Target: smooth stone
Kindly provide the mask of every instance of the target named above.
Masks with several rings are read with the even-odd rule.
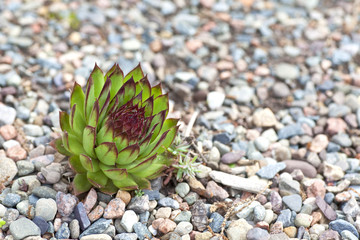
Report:
[[[33,194],[40,198],[50,198],[55,200],[57,192],[53,189],[47,186],[37,186],[39,187],[35,187],[32,192]]]
[[[138,237],[136,233],[121,233],[119,235],[118,233],[115,237],[115,240],[137,240]]]
[[[287,79],[294,79],[298,78],[300,74],[299,70],[297,66],[286,63],[280,63],[275,66],[275,74],[278,78],[286,80]]]
[[[224,154],[221,158],[221,162],[225,164],[230,164],[235,163],[241,159],[246,154],[245,151],[237,151],[235,152],[231,152]]]
[[[218,108],[222,106],[225,99],[225,94],[221,92],[213,91],[214,92],[209,92],[207,96],[207,103],[210,109],[213,110]]]
[[[70,230],[68,226],[68,224],[69,223],[66,222],[62,223],[58,231],[56,232],[55,237],[58,239],[68,239],[70,236]]]
[[[357,238],[359,238],[359,234],[354,226],[350,223],[346,221],[341,219],[336,219],[338,220],[331,221],[329,224],[329,228],[333,230],[338,232],[340,235],[342,231],[347,230],[354,234]]]
[[[284,196],[283,199],[283,203],[287,206],[292,210],[296,212],[299,212],[301,210],[302,204],[302,200],[301,196],[297,194],[293,194],[293,195]]]
[[[175,188],[175,192],[180,195],[179,196],[183,198],[189,193],[190,189],[190,188],[189,184],[188,184],[184,182],[181,182],[183,183],[179,183]]]
[[[218,171],[211,171],[209,174],[210,176],[214,181],[230,187],[237,190],[245,191],[253,193],[258,193],[263,191],[263,190],[267,188],[267,181],[259,180],[251,178],[245,178],[226,173]]]
[[[302,128],[299,124],[290,124],[292,125],[288,125],[282,128],[278,131],[278,135],[279,139],[286,139],[291,138],[291,137],[300,135],[304,134],[304,132]]]
[[[120,223],[123,228],[128,232],[133,232],[133,225],[139,221],[139,218],[133,210],[127,210],[122,217]]]
[[[358,240],[358,238],[351,232],[347,230],[345,230],[341,232],[341,236],[343,240]]]
[[[3,205],[9,207],[9,208],[13,207],[20,202],[21,198],[20,195],[12,193],[7,193],[3,201],[2,202]]]
[[[11,125],[13,124],[16,117],[16,110],[14,108],[3,105],[5,104],[0,104],[0,123],[3,123],[3,125]]]
[[[13,180],[15,176],[18,172],[18,169],[14,161],[11,159],[4,156],[1,156],[0,159],[0,182],[4,184],[6,186]]]
[[[90,225],[90,221],[87,215],[87,213],[83,203],[81,202],[80,202],[75,206],[74,211],[75,218],[79,221],[79,222],[81,230],[83,231],[89,227]]]
[[[224,219],[224,217],[219,214],[220,213],[215,212],[210,215],[210,221],[209,226],[212,230],[213,232],[218,233],[221,231],[221,227]]]
[[[271,179],[279,172],[286,168],[286,164],[283,162],[279,162],[281,163],[270,164],[261,168],[260,170],[255,173],[259,176],[259,177],[267,179]]]
[[[138,238],[141,240],[143,240],[147,238],[147,239],[151,239],[152,237],[152,235],[145,225],[139,222],[138,222],[136,223],[135,223],[133,227],[135,232],[136,233]]]
[[[175,209],[179,209],[179,203],[175,200],[169,197],[167,197],[160,199],[158,202],[159,206],[166,207],[172,207],[170,208],[177,210]]]
[[[33,218],[32,221],[38,226],[41,231],[41,235],[43,235],[47,230],[49,226],[48,222],[43,218],[39,216],[37,216]]]
[[[26,218],[21,218],[17,220],[12,222],[9,227],[10,232],[14,239],[18,240],[23,239],[29,236],[40,236],[41,232],[40,228],[33,222],[30,220]]]
[[[35,211],[35,216],[39,216],[43,217],[46,221],[51,221],[54,219],[57,212],[57,207],[56,202],[52,199],[41,198],[36,202]]]
[[[286,172],[291,173],[296,169],[300,169],[306,177],[313,178],[315,178],[317,174],[317,171],[315,167],[304,161],[298,160],[286,160],[282,162],[286,164],[286,168],[283,170]]]
[[[337,217],[337,216],[336,212],[332,209],[330,205],[328,205],[322,197],[318,196],[316,198],[316,203],[320,210],[322,211],[326,218],[330,220],[331,221],[336,219]]]
[[[100,234],[104,232],[110,225],[112,222],[112,220],[111,219],[107,219],[101,218],[95,222],[84,231],[80,234],[79,238],[81,239],[84,235],[85,236],[93,234]]]
[[[247,240],[268,240],[270,238],[270,234],[265,230],[261,228],[256,227],[256,228],[251,229],[247,232],[246,237]]]

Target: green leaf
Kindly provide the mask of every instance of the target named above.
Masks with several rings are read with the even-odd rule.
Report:
[[[67,156],[71,156],[72,155],[69,151],[68,152],[65,148],[63,144],[62,138],[60,137],[55,139],[50,142],[50,145],[54,148],[60,153]]]
[[[143,101],[142,107],[145,107],[145,111],[144,115],[145,117],[149,117],[152,116],[153,110],[154,101],[153,103],[153,98],[152,96],[150,97],[144,102]]]
[[[156,174],[163,173],[163,172],[167,167],[165,165],[161,164],[157,164],[153,163],[144,171],[133,171],[131,174],[136,176],[140,178],[147,178],[151,176]]]
[[[148,157],[145,159],[140,159],[136,161],[129,166],[127,166],[128,172],[129,173],[134,173],[138,172],[147,171],[147,170],[154,162],[157,156],[156,155],[152,155],[154,156]]]
[[[174,127],[172,127],[167,134],[166,137],[162,143],[162,147],[157,150],[157,153],[160,154],[162,153],[171,145],[175,138],[178,131],[178,126]]]
[[[63,140],[64,148],[68,151],[74,154],[79,155],[85,152],[83,148],[82,144],[78,139],[77,137],[71,134],[69,134],[66,132],[64,132],[63,135]]]
[[[62,111],[60,111],[59,114],[59,118],[60,126],[62,130],[63,131],[72,132],[72,128],[71,130],[69,116],[66,112]]]
[[[164,133],[166,131],[176,126],[179,120],[180,119],[168,118],[170,119],[166,119],[163,124],[160,131],[159,131],[158,135],[160,135]],[[155,139],[154,134],[152,140],[153,141]]]
[[[158,136],[154,141],[149,144],[149,145],[143,153],[139,155],[139,158],[146,157],[144,156],[149,156],[153,153],[156,153],[157,151],[162,145],[166,138],[166,137],[170,130],[167,131],[163,133],[164,134]]]
[[[112,181],[108,180],[108,181],[105,187],[100,188],[100,191],[106,194],[111,195],[117,192],[118,190],[118,188],[114,185]]]
[[[100,163],[100,168],[108,178],[115,180],[120,181],[124,180],[128,175],[127,170],[122,168],[116,168],[112,166],[110,166]]]
[[[115,143],[111,142],[104,142],[99,145],[99,146],[95,148],[95,152],[97,156],[101,163],[108,165],[115,165],[115,162],[118,156],[118,152],[117,152]]]
[[[134,79],[134,82],[137,82],[141,80],[144,76],[143,71],[142,71],[140,63],[138,65],[125,76],[124,81],[125,83],[132,78]]]
[[[87,126],[84,128],[83,137],[83,147],[85,151],[90,157],[95,158],[96,156],[94,150],[94,149],[96,142],[96,128],[91,126]]]
[[[141,81],[136,84],[139,84],[141,86],[143,94],[142,95],[142,101],[146,101],[151,95],[151,86],[148,80],[147,76],[146,76],[140,80]]]
[[[162,94],[162,90],[161,83],[160,83],[155,86],[151,88],[151,96],[155,97],[154,98],[154,99],[161,95]]]
[[[139,189],[151,189],[151,185],[149,181],[145,178],[140,177],[136,175],[131,174],[131,178],[137,183]]]
[[[105,81],[104,75],[101,69],[95,63],[95,66],[90,76],[93,80],[94,86],[94,97],[97,98],[99,97],[100,93],[101,92],[104,85]]]
[[[159,96],[154,99],[153,114],[154,115],[162,111],[166,110],[166,116],[169,108],[169,101],[168,94],[164,94]]]
[[[73,187],[75,195],[78,195],[85,192],[89,191],[92,186],[88,180],[87,178],[87,174],[85,173],[81,174],[76,174],[76,175],[73,180]]]
[[[118,64],[117,63],[113,63],[115,64],[107,71],[105,75],[105,79],[107,79],[115,70],[117,66],[118,68]]]
[[[166,117],[166,110],[163,111],[155,115],[152,120],[150,125],[149,132],[147,132],[147,135],[150,134],[153,136],[157,137],[162,127]]]
[[[87,121],[88,123],[89,121],[90,115],[92,111],[94,104],[95,100],[96,100],[94,92],[95,86],[93,80],[94,79],[90,76],[87,83],[87,87],[85,97],[85,113]]]
[[[121,181],[113,180],[114,185],[120,189],[123,190],[129,191],[138,189],[137,183],[130,177],[128,175],[128,177]]]
[[[110,101],[110,94],[108,94],[104,104],[101,109],[100,112],[98,123],[98,125],[103,125],[103,121],[106,116]]]
[[[108,102],[110,99],[110,90],[112,86],[111,85],[111,80],[108,78],[105,83],[100,94],[98,99],[99,103],[99,108],[102,109],[103,109],[104,105],[107,100],[107,98],[109,98]]]
[[[98,124],[99,117],[100,113],[98,100],[97,99],[94,103],[94,104],[89,117],[88,120],[88,125],[92,127],[97,128]]]
[[[81,115],[81,116],[84,120],[84,108],[85,96],[83,91],[80,85],[76,82],[75,83],[71,94],[70,101],[70,108],[71,108],[76,104],[78,110]]]
[[[116,95],[118,99],[118,107],[120,107],[122,106],[131,100],[135,95],[136,89],[134,80],[131,77],[120,89]]]
[[[129,139],[126,133],[122,133],[121,135],[117,136],[114,140],[115,143],[118,151],[120,151],[124,149],[125,147],[129,145]]]
[[[79,173],[86,173],[86,169],[83,167],[81,163],[78,155],[73,155],[69,158],[69,162],[70,166],[74,172]]]
[[[71,109],[70,121],[70,125],[73,131],[75,136],[81,141],[82,140],[83,132],[84,129],[86,125],[85,119],[82,117],[82,113],[80,109],[79,110],[77,106],[75,103]]]
[[[91,172],[95,172],[99,171],[99,161],[95,158],[93,159],[88,156],[81,154],[79,157],[79,159],[82,165],[86,170]]]
[[[138,156],[140,149],[138,144],[133,144],[135,145],[131,145],[125,148],[118,153],[118,157],[116,161],[117,164],[122,165],[126,165],[132,163]]]
[[[5,223],[7,222],[2,219],[0,219],[0,229],[3,225],[7,224]]]
[[[110,100],[112,100],[123,84],[124,76],[123,72],[118,65],[117,63],[114,70],[109,77],[111,81],[111,86],[110,96]]]
[[[94,187],[99,188],[105,187],[108,181],[108,179],[104,173],[101,170],[97,172],[87,172],[87,176],[88,180]]]
[[[112,126],[108,125],[110,124],[106,122],[101,128],[98,132],[96,138],[97,144],[99,145],[103,142],[113,142],[113,137],[114,135]]]

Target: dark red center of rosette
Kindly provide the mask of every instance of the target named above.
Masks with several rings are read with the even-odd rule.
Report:
[[[139,105],[132,106],[128,106],[131,104],[125,104],[110,114],[109,120],[114,130],[114,138],[124,133],[126,134],[129,140],[133,140],[141,138],[143,132],[146,127],[147,123],[145,115],[145,109],[137,106]]]

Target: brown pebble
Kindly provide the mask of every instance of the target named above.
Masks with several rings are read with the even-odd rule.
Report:
[[[26,159],[27,155],[27,153],[25,149],[23,149],[20,145],[16,145],[12,147],[11,146],[8,150],[7,148],[6,154],[7,156],[15,161],[17,161],[21,160]]]
[[[304,161],[296,160],[284,160],[286,161],[282,161],[286,164],[286,169],[285,167],[284,171],[290,173],[296,169],[300,169],[306,177],[313,178],[315,178],[317,174],[315,167]]]
[[[306,194],[307,192],[307,197],[314,197],[319,196],[323,198],[325,197],[326,191],[325,186],[323,181],[319,180],[311,184],[307,189]]]
[[[275,234],[282,233],[283,231],[283,223],[279,221],[277,222],[275,222],[270,228],[270,234]]]
[[[16,138],[17,134],[16,128],[14,126],[10,125],[5,125],[1,127],[0,128],[0,133],[2,137],[6,140],[8,140]]]
[[[349,201],[352,195],[351,194],[349,191],[344,191],[346,192],[343,192],[336,194],[334,199],[335,201],[340,203]]]
[[[310,215],[313,217],[312,221],[310,225],[312,226],[318,223],[322,220],[323,216],[323,214],[321,212],[317,211],[315,212],[314,212]]]
[[[316,198],[316,203],[319,208],[323,213],[327,219],[331,220],[331,221],[336,219],[337,218],[337,214],[336,213],[325,201],[322,197],[318,196]]]
[[[295,238],[296,237],[297,229],[296,227],[292,226],[284,228],[284,232],[287,233],[285,234],[291,238]]]
[[[120,198],[127,206],[129,202],[130,202],[131,198],[131,196],[129,192],[121,190],[118,190],[117,195],[116,193],[116,198]]]
[[[87,213],[89,213],[95,205],[97,201],[97,194],[95,189],[93,188],[91,188],[91,189],[88,193],[84,201],[84,207]]]
[[[125,204],[120,198],[116,198],[114,199],[113,199],[109,202],[104,211],[104,218],[110,219],[121,218],[125,211]]]
[[[92,222],[96,221],[97,220],[102,216],[104,212],[104,208],[101,206],[99,205],[95,207],[88,215],[89,220]]]

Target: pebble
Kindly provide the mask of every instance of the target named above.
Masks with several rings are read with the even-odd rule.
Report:
[[[16,117],[16,110],[14,108],[6,106],[7,105],[0,104],[0,123],[2,123],[4,125],[9,125],[13,124],[14,121]]]
[[[169,207],[176,210],[177,209],[179,209],[179,203],[175,200],[168,197],[164,197],[166,198],[163,198],[158,201],[158,205],[164,207]]]
[[[233,152],[225,153],[221,158],[221,162],[225,164],[230,164],[235,163],[240,160],[244,155],[245,157],[245,152],[243,151],[236,151],[238,152]]]
[[[225,94],[221,92],[212,91],[214,92],[209,92],[207,96],[207,103],[210,109],[213,110],[218,108],[222,106],[224,102],[225,98]]]
[[[278,131],[278,138],[281,139],[286,139],[290,138],[294,136],[301,135],[304,133],[302,127],[298,124],[292,124],[287,126],[286,126],[282,128]]]
[[[338,220],[331,221],[329,224],[329,228],[333,230],[338,232],[340,235],[342,231],[347,230],[351,232],[353,234],[358,238],[359,238],[359,234],[354,226],[350,223],[346,221],[341,219],[336,219]]]
[[[122,217],[125,211],[125,204],[121,199],[117,198],[115,198],[110,201],[104,210],[104,212],[103,217],[107,219],[113,219]]]
[[[247,240],[265,240],[270,238],[270,234],[265,230],[260,228],[252,228],[247,232],[246,237]]]
[[[56,195],[56,199],[57,209],[59,213],[63,216],[69,216],[73,211],[78,201],[78,199],[74,196],[70,194],[65,194],[61,192],[58,192]]]
[[[7,193],[3,201],[2,202],[3,205],[9,207],[13,207],[20,202],[21,198],[20,195],[12,193]]]
[[[121,219],[121,226],[128,232],[133,232],[133,225],[139,221],[139,218],[133,210],[128,210],[124,212],[124,214]]]
[[[269,108],[265,108],[265,109],[256,110],[253,114],[253,123],[258,127],[272,127],[276,125],[277,124],[277,120],[273,112]]]
[[[286,164],[286,169],[285,167],[284,171],[290,173],[297,169],[300,169],[305,176],[311,178],[312,178],[316,177],[317,173],[317,171],[315,167],[304,161],[296,160],[286,160],[282,162]]]
[[[281,163],[270,164],[261,168],[260,170],[255,173],[259,176],[259,177],[267,179],[271,179],[279,172],[286,168],[286,164],[283,162],[279,162]]]
[[[84,236],[79,239],[83,240],[110,240],[112,239],[111,236],[110,236],[107,234],[94,234],[90,235]]]
[[[6,186],[13,180],[15,176],[18,172],[18,169],[15,163],[12,159],[2,156],[0,156],[0,166],[2,166],[0,169],[0,182],[4,184]]]
[[[26,218],[20,218],[15,221],[11,222],[9,228],[10,232],[14,238],[15,239],[23,239],[29,236],[40,236],[41,232],[40,228],[33,222],[30,220]]]
[[[60,227],[56,232],[55,237],[58,239],[68,239],[70,236],[70,230],[68,226],[68,223],[64,222],[65,223],[62,223]]]
[[[79,221],[77,219],[73,219],[70,223],[69,225],[70,233],[70,237],[74,239],[77,239],[79,237],[80,233],[80,228]]]
[[[50,198],[55,200],[57,192],[53,189],[47,186],[36,186],[32,191],[32,193],[36,196],[40,198]]]
[[[210,219],[209,219],[210,221],[209,226],[212,230],[213,232],[218,233],[221,231],[221,227],[224,219],[224,217],[219,214],[220,213],[215,212],[210,215]]]
[[[245,219],[240,219],[238,220],[232,221],[226,230],[226,233],[229,239],[230,240],[235,240],[237,239],[242,240],[246,240],[246,236],[249,230],[253,228],[250,224],[249,225]]]
[[[211,171],[209,174],[210,176],[214,181],[238,190],[250,192],[254,193],[258,193],[265,189],[267,185],[267,182],[265,181],[253,179],[244,178],[233,175],[218,171]]]
[[[36,202],[35,211],[35,216],[39,216],[43,218],[47,221],[51,221],[54,219],[57,212],[57,207],[56,202],[52,199],[41,198]]]
[[[286,63],[281,63],[275,66],[275,75],[279,78],[285,80],[290,79],[294,79],[298,78],[300,73],[298,68],[297,66]]]
[[[137,235],[137,236],[140,240],[144,240],[146,238],[148,239],[152,237],[152,235],[149,231],[145,225],[139,222],[138,222],[136,223],[135,223],[133,227],[135,232]]]
[[[181,236],[183,236],[187,234],[191,234],[190,233],[193,229],[193,225],[189,222],[179,222],[174,231],[175,232],[179,234]]]
[[[81,202],[80,202],[75,206],[74,211],[75,218],[79,221],[79,222],[81,230],[83,230],[83,231],[89,227],[90,226],[90,222],[86,212],[86,210],[83,203]]]
[[[110,225],[112,221],[113,220],[101,218],[92,224],[81,233],[79,237],[80,239],[84,236],[90,235],[93,234],[100,234],[104,232]]]
[[[136,240],[138,236],[137,235],[136,233],[119,233],[121,234],[117,234],[115,237],[115,240]]]
[[[293,195],[284,196],[283,198],[283,202],[289,209],[298,213],[299,212],[300,212],[302,205],[302,199],[300,195],[296,194],[291,194]]]
[[[128,204],[127,208],[136,212],[137,213],[142,213],[148,211],[150,207],[149,204],[149,196],[147,195],[142,195],[144,196],[132,198],[131,202]],[[125,205],[124,206],[125,208]]]
[[[175,190],[178,195],[179,193],[179,196],[183,198],[188,194],[190,190],[190,186],[186,183],[180,183],[176,186]]]
[[[337,214],[336,213],[325,201],[321,196],[317,196],[316,199],[316,203],[319,208],[325,216],[325,217],[331,221],[336,219],[337,218]]]

